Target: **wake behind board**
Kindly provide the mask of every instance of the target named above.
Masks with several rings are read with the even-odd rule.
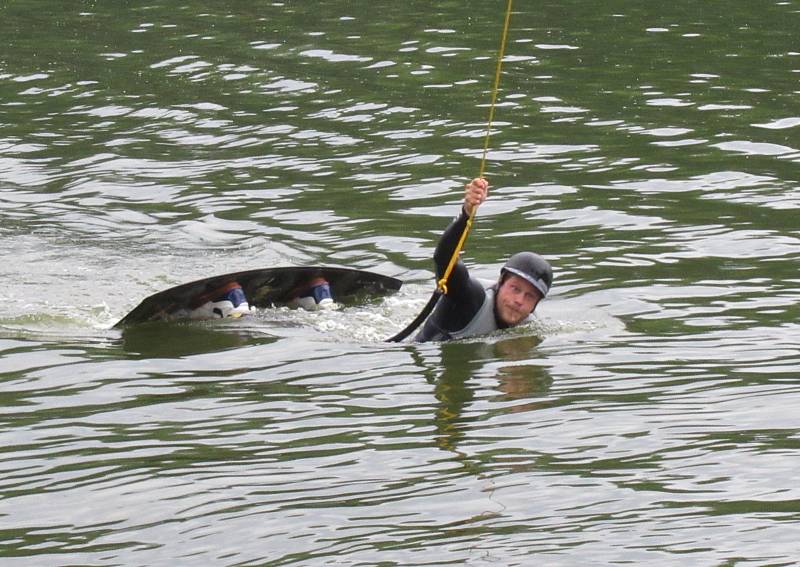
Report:
[[[236,281],[241,286],[251,307],[266,308],[289,303],[295,290],[314,277],[327,279],[336,302],[347,304],[361,298],[388,295],[400,289],[402,282],[395,278],[365,271],[340,267],[310,266],[306,267],[281,267],[252,270],[219,275],[179,285],[149,296],[115,325],[115,328],[151,321],[178,319],[181,312],[193,307],[203,298],[226,285]]]

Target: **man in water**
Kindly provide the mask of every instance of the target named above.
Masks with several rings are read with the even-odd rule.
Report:
[[[540,301],[547,295],[552,283],[553,274],[550,264],[537,254],[530,252],[522,252],[512,255],[501,270],[499,280],[495,283],[487,285],[470,276],[466,265],[459,259],[453,269],[447,282],[447,293],[440,299],[436,308],[415,338],[415,342],[439,341],[463,338],[490,333],[497,330],[512,327],[526,322]],[[481,178],[476,178],[466,185],[464,200],[461,213],[444,232],[434,253],[437,281],[441,279],[457,246],[469,218],[486,199],[488,192],[488,182]]]

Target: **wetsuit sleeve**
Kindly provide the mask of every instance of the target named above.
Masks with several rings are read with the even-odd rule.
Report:
[[[434,252],[437,282],[442,278],[449,264],[468,221],[468,217],[462,207],[460,215],[445,229]],[[469,279],[469,272],[459,257],[447,281],[448,295],[452,297],[460,295]]]
[[[485,296],[484,286],[471,277],[465,264],[459,259],[456,263],[447,281],[447,293],[437,314],[438,324],[442,329],[453,331],[464,327],[474,316],[482,306]],[[434,260],[436,268],[437,282],[441,279],[445,272],[468,221],[468,216],[462,207],[461,214],[450,224],[444,232],[434,252]]]

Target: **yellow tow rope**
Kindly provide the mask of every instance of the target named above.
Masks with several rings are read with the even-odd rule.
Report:
[[[471,228],[477,207],[471,211],[466,224],[448,265],[441,279],[437,282],[437,286],[427,304],[414,320],[401,331],[385,341],[389,342],[400,342],[410,335],[431,313],[441,296],[447,294],[447,283]],[[483,177],[489,145],[491,129],[493,122],[501,72],[501,67],[507,40],[509,26],[512,7],[512,0],[508,0],[504,26],[497,61],[495,77],[491,100],[489,118],[486,133],[482,159],[480,166],[479,177]]]
[[[482,157],[478,177],[483,178],[490,140],[491,131],[494,119],[497,95],[498,94],[502,63],[506,46],[513,0],[508,0],[503,31],[496,64],[496,69],[489,114]],[[472,226],[477,207],[473,207],[463,231],[447,267],[442,277],[437,283],[437,288],[442,294],[447,294],[447,283]]]

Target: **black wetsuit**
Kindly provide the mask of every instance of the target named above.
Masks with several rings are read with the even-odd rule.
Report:
[[[447,294],[442,297],[431,315],[426,321],[422,329],[415,337],[416,342],[436,341],[453,339],[453,334],[466,328],[475,318],[481,310],[487,298],[487,289],[481,282],[470,276],[466,265],[459,259],[453,269],[447,282]],[[437,282],[441,279],[451,259],[468,219],[468,214],[462,209],[461,214],[447,227],[438,244],[434,254]],[[495,320],[496,328],[504,328],[508,326]]]

